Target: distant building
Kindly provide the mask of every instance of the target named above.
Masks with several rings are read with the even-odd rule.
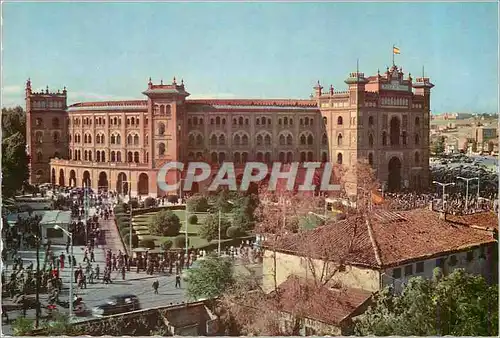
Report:
[[[474,127],[473,132],[473,136],[479,150],[485,151],[490,153],[494,151],[498,151],[498,126],[484,126],[482,125]]]

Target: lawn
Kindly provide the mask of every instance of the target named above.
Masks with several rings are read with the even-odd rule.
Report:
[[[138,236],[139,240],[149,239],[153,239],[157,247],[167,240],[173,240],[174,237],[149,235],[148,225],[152,220],[156,212],[151,212],[133,217],[132,222],[133,227]],[[207,240],[198,236],[199,231],[205,220],[208,214],[209,213],[189,213],[189,215],[195,214],[198,218],[197,224],[188,224],[187,231],[188,229],[189,246],[199,247],[209,244]],[[184,234],[186,230],[185,219],[186,214],[184,210],[172,210],[179,217],[181,224],[180,234]],[[216,243],[218,241],[213,239],[212,243]],[[231,215],[226,215],[226,217],[231,218]],[[221,242],[230,241],[228,240],[222,240]]]

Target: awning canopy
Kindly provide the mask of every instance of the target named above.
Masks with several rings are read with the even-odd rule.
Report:
[[[51,226],[60,225],[65,226],[71,223],[71,211],[49,210],[51,211],[32,211],[31,216],[39,215],[42,218],[40,224],[47,227]],[[22,212],[20,213],[12,213],[7,216],[7,220],[8,224],[12,226],[15,225],[18,219],[24,220],[30,217],[30,212]]]

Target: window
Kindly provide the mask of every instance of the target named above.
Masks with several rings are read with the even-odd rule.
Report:
[[[370,166],[373,166],[373,153],[369,153],[368,157],[368,161]]]
[[[420,121],[419,117],[416,117],[415,120],[415,126],[418,127],[420,126]]]
[[[455,266],[457,263],[457,259],[456,255],[451,255],[449,259],[449,265],[451,266]]]
[[[439,258],[437,259],[436,260],[436,267],[443,269],[444,265],[444,259],[440,258]]]
[[[368,137],[369,141],[369,145],[371,149],[372,148],[374,144],[374,139],[372,134],[369,134],[369,139]]]
[[[338,146],[342,146],[342,142],[343,138],[342,134],[339,134],[337,138],[337,142]]]
[[[337,124],[339,125],[343,125],[343,119],[340,115],[337,120]]]
[[[474,251],[470,250],[472,251],[468,251],[466,255],[466,259],[468,263],[469,262],[473,261],[474,257]]]
[[[415,134],[415,145],[419,145],[419,135],[417,134]]]
[[[416,263],[416,273],[423,273],[424,271],[424,262],[420,262]]]
[[[392,273],[392,277],[396,279],[399,279],[401,276],[401,270],[400,268],[396,268],[394,269],[393,269]]]
[[[368,122],[369,126],[373,126],[374,124],[374,120],[373,116],[369,116],[369,118]]]
[[[384,131],[382,134],[382,145],[385,146],[387,145],[387,133]]]
[[[406,265],[404,269],[405,276],[409,276],[413,274],[413,266],[411,263],[410,265]]]
[[[326,126],[327,124],[327,117],[323,117],[323,121]]]
[[[342,153],[338,153],[337,158],[337,164],[342,164],[343,160],[343,156]]]
[[[418,164],[416,165],[420,164],[420,157],[418,152],[415,153],[415,159],[414,157],[415,163],[416,164]]]
[[[56,117],[55,116],[52,120],[52,124],[53,128],[59,128],[60,122],[59,124],[59,119]]]

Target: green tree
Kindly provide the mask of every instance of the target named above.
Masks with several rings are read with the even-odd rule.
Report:
[[[431,147],[431,151],[436,155],[440,155],[444,153],[445,149],[445,137],[443,136],[439,136],[436,140],[432,142]]]
[[[210,241],[214,239],[218,239],[219,233],[219,214],[209,214],[205,219],[203,226],[199,229],[199,236],[206,239]],[[226,234],[227,230],[232,224],[223,216],[221,218],[220,232],[221,230],[221,238],[226,238]]]
[[[459,336],[498,336],[498,285],[489,285],[482,276],[467,274],[463,269],[458,269],[445,277],[441,277],[441,274],[436,271],[434,279],[430,280],[420,277],[412,278],[399,296],[386,289],[376,297],[374,306],[370,307],[356,324],[356,335],[375,335],[426,336],[433,335],[442,336],[446,335]]]
[[[255,222],[255,211],[258,205],[258,200],[257,195],[244,195],[234,200],[233,213],[233,224],[240,227],[243,231],[249,230],[254,228]]]
[[[181,226],[180,220],[178,216],[170,210],[161,210],[155,214],[151,222],[148,226],[151,234],[153,235],[166,236],[174,236],[178,235],[180,230]]]
[[[4,197],[11,197],[24,186],[29,177],[29,158],[26,152],[26,143],[25,139],[26,133],[26,123],[25,125],[26,115],[20,106],[12,109],[2,108],[2,129],[3,133],[2,138],[2,194]]]
[[[199,266],[196,268],[188,270],[185,280],[187,284],[187,294],[191,299],[196,300],[202,298],[212,299],[219,296],[234,283],[233,274],[233,264],[230,259],[213,256],[209,256],[205,259],[199,261]]]
[[[222,211],[220,212],[226,213],[230,212],[233,206],[229,203],[230,197],[229,191],[226,189],[221,189],[218,195],[215,203],[215,207],[216,209]]]

